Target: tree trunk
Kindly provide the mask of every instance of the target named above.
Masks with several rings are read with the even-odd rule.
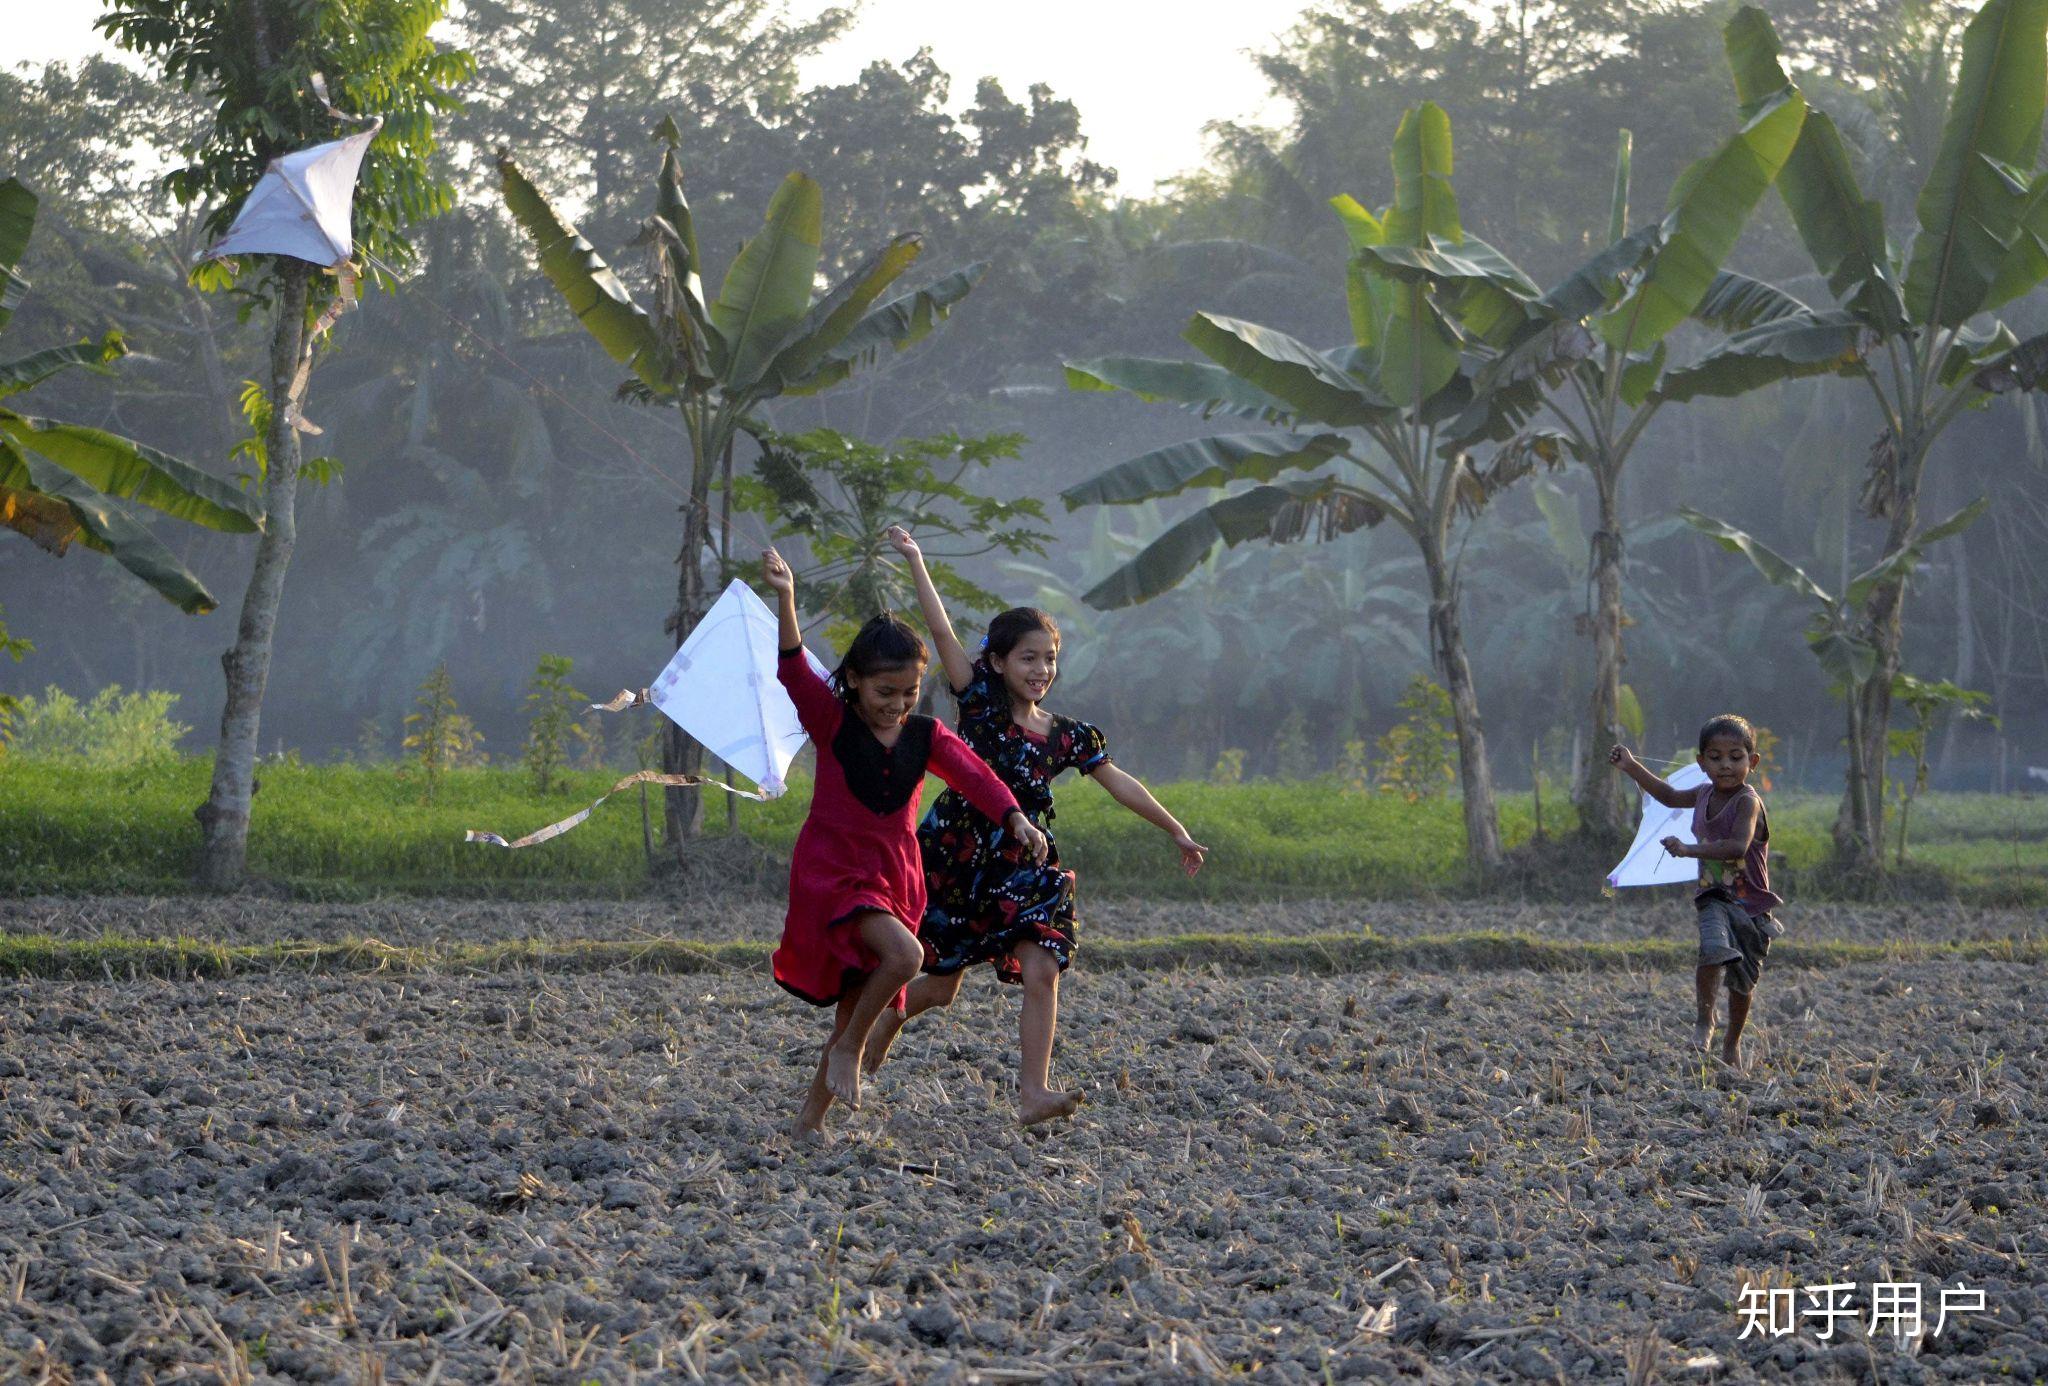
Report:
[[[717,452],[707,433],[705,419],[690,421],[691,475],[689,498],[682,504],[683,530],[676,605],[667,623],[678,649],[703,616],[707,607],[703,567],[708,527],[708,491]],[[701,789],[693,788],[668,788],[664,792],[664,838],[676,868],[685,866],[685,843],[701,834],[703,813]],[[673,723],[663,719],[662,766],[667,773],[701,774],[704,761],[703,746]]]
[[[1883,870],[1884,812],[1892,683],[1901,666],[1905,580],[1880,585],[1872,593],[1863,618],[1862,633],[1877,649],[1877,664],[1871,676],[1849,691],[1848,776],[1833,833],[1836,864],[1844,869]],[[1894,553],[1914,536],[1917,525],[1918,490],[1925,445],[1919,455],[1901,455],[1885,554]]]
[[[244,877],[262,707],[279,605],[296,538],[295,501],[301,453],[296,423],[303,400],[312,345],[306,328],[309,267],[294,260],[282,260],[278,270],[278,307],[271,346],[268,394],[272,411],[266,436],[265,519],[241,613],[236,643],[223,657],[226,695],[209,797],[195,812],[204,832],[197,882],[206,889],[225,890],[238,886]]]
[[[1623,662],[1622,642],[1624,617],[1622,591],[1623,539],[1615,478],[1596,472],[1600,524],[1590,541],[1591,580],[1594,591],[1593,637],[1595,648],[1595,667],[1590,702],[1591,753],[1587,757],[1575,793],[1582,837],[1602,845],[1627,842],[1631,834],[1632,797],[1622,794],[1622,778],[1607,765],[1605,752],[1624,737],[1619,718]]]
[[[1502,866],[1503,856],[1496,801],[1478,705],[1459,620],[1459,593],[1440,550],[1425,544],[1423,555],[1431,587],[1429,621],[1435,656],[1449,695],[1459,749],[1459,768],[1469,860],[1482,872],[1490,872]]]

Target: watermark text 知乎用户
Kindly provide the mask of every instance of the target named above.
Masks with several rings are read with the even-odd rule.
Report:
[[[1808,1326],[1816,1339],[1829,1342],[1840,1332],[1853,1331],[1867,1337],[1885,1336],[1905,1340],[1939,1336],[1957,1316],[1984,1312],[1986,1305],[1985,1291],[1964,1286],[1942,1287],[1933,1295],[1917,1281],[1871,1283],[1867,1288],[1853,1282],[1834,1282],[1796,1287],[1749,1284],[1740,1291],[1737,1308],[1744,1322],[1738,1339],[1760,1336],[1775,1338],[1791,1335]]]

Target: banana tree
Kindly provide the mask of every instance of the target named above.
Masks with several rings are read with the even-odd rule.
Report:
[[[1623,470],[1663,404],[1669,333],[1692,316],[1724,330],[1738,330],[1797,307],[1768,286],[1720,270],[1745,224],[1791,154],[1805,118],[1805,100],[1790,83],[1739,69],[1772,59],[1759,40],[1760,13],[1745,9],[1724,30],[1725,52],[1747,92],[1739,127],[1678,177],[1661,217],[1630,233],[1631,136],[1620,132],[1605,247],[1543,295],[1544,319],[1527,327],[1492,367],[1495,380],[1550,372],[1543,389],[1544,410],[1560,429],[1566,454],[1584,466],[1593,480],[1599,521],[1589,540],[1588,582],[1595,658],[1590,704],[1590,743],[1598,750],[1620,737],[1623,696],[1624,538],[1620,498]],[[1625,839],[1634,827],[1635,797],[1597,754],[1588,756],[1575,793],[1583,833],[1598,839]]]
[[[1883,424],[1871,448],[1861,506],[1888,527],[1882,552],[1898,556],[1926,538],[1918,523],[1921,488],[1933,445],[1957,415],[2009,390],[2039,390],[2048,380],[2048,335],[2021,342],[2007,326],[1979,317],[2024,295],[2048,278],[2048,175],[2036,173],[2048,79],[2048,0],[1988,0],[1967,26],[1941,141],[1917,198],[1915,233],[1895,252],[1878,202],[1864,197],[1837,126],[1823,111],[1811,111],[1776,182],[1802,241],[1834,301],[1820,306],[1797,303],[1736,335],[1692,366],[1668,374],[1659,392],[1671,400],[1730,395],[1785,379],[1830,374],[1862,380],[1875,402]],[[1893,685],[1900,666],[1906,569],[1884,570],[1858,608],[1855,638],[1874,653],[1868,667],[1858,664],[1849,693],[1849,771],[1834,836],[1842,864],[1881,870],[1887,746]],[[1758,39],[1754,60],[1735,68],[1737,95],[1745,104],[1784,83],[1776,36],[1760,12],[1744,11]]]
[[[1962,532],[1988,508],[1988,499],[1981,499],[1919,532],[1847,582],[1839,594],[1831,594],[1798,566],[1744,531],[1688,508],[1681,508],[1681,518],[1722,547],[1745,557],[1768,582],[1811,600],[1815,608],[1806,632],[1807,644],[1846,701],[1850,744],[1854,746],[1868,731],[1864,719],[1868,714],[1860,693],[1882,665],[1884,656],[1871,623],[1872,611],[1887,589],[1906,584],[1931,546]]]
[[[1542,462],[1561,462],[1553,437],[1524,428],[1537,394],[1529,379],[1479,384],[1496,352],[1540,315],[1538,290],[1489,245],[1463,230],[1452,185],[1451,126],[1443,110],[1427,102],[1405,113],[1392,145],[1395,202],[1377,215],[1347,196],[1333,200],[1354,250],[1346,272],[1353,344],[1322,353],[1279,331],[1210,313],[1196,313],[1183,334],[1208,363],[1116,357],[1067,364],[1068,384],[1079,390],[1114,390],[1263,422],[1278,431],[1201,437],[1142,454],[1062,493],[1069,510],[1087,504],[1125,504],[1242,482],[1254,484],[1205,503],[1083,596],[1105,610],[1142,601],[1172,588],[1219,544],[1325,539],[1390,519],[1415,542],[1426,574],[1431,652],[1451,696],[1458,738],[1468,856],[1482,872],[1500,865],[1503,852],[1481,718],[1459,615],[1458,532],[1493,496]],[[1484,465],[1473,453],[1487,443],[1494,447]]]
[[[978,263],[884,302],[880,295],[919,257],[924,244],[917,234],[897,235],[821,297],[813,294],[820,254],[822,198],[818,184],[801,173],[790,173],[769,202],[762,229],[743,244],[727,270],[716,300],[704,298],[704,271],[678,156],[679,131],[671,119],[656,131],[663,150],[655,191],[655,214],[645,222],[639,242],[651,253],[652,310],[637,303],[608,264],[503,152],[497,160],[507,207],[534,245],[540,266],[580,322],[612,359],[632,372],[621,395],[680,410],[688,454],[677,597],[665,628],[679,645],[707,608],[706,560],[712,536],[710,490],[722,471],[729,478],[738,435],[762,431],[754,411],[780,395],[810,395],[843,382],[888,348],[900,350],[924,338],[977,283],[986,267]],[[702,807],[696,789],[670,789],[666,814],[667,839],[680,862],[682,842],[698,830]],[[664,727],[664,769],[693,774],[702,764],[702,748],[672,725]]]
[[[0,403],[0,525],[18,532],[51,553],[61,555],[75,542],[106,554],[183,611],[199,615],[215,608],[215,598],[170,550],[114,501],[129,499],[184,521],[227,532],[256,532],[264,525],[260,507],[236,488],[184,462],[127,438],[96,428],[29,415]],[[4,329],[29,286],[18,272],[36,217],[39,199],[23,183],[12,177],[0,183],[0,329]],[[98,342],[83,341],[0,362],[0,402],[72,367],[100,368],[126,353],[118,333],[109,333]]]

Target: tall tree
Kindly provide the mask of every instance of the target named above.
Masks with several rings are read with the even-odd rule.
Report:
[[[1861,503],[1866,514],[1886,524],[1883,555],[1918,552],[1921,491],[1935,443],[1961,413],[2007,391],[2048,386],[2048,335],[2021,343],[2003,322],[1972,323],[2048,280],[2048,175],[2035,173],[2048,94],[2048,0],[1989,0],[1967,27],[1940,145],[1916,199],[1917,229],[1895,256],[1879,203],[1865,198],[1836,123],[1820,109],[1811,111],[1777,185],[1811,260],[1835,301],[1831,307],[1796,307],[1742,332],[1694,365],[1668,374],[1661,392],[1669,399],[1734,394],[1774,380],[1837,373],[1865,382],[1884,422],[1871,450]],[[1834,831],[1837,857],[1846,865],[1881,871],[1890,706],[1901,661],[1908,565],[1882,567],[1862,606],[1857,637],[1876,652],[1872,665],[1849,679],[1849,777]],[[1736,67],[1737,97],[1747,105],[1784,80],[1776,36],[1762,12],[1750,10],[1760,60]]]
[[[1462,623],[1457,542],[1460,525],[1538,463],[1562,458],[1552,441],[1523,429],[1536,397],[1526,381],[1480,391],[1478,381],[1492,356],[1539,314],[1538,291],[1493,248],[1465,231],[1452,187],[1451,127],[1443,110],[1426,102],[1404,115],[1392,146],[1395,200],[1377,216],[1348,196],[1333,200],[1353,247],[1346,288],[1354,339],[1350,347],[1320,353],[1286,334],[1239,320],[1198,312],[1183,335],[1214,364],[1123,357],[1069,363],[1068,381],[1077,390],[1115,390],[1265,422],[1286,432],[1203,437],[1140,455],[1061,493],[1068,506],[1130,503],[1248,480],[1256,484],[1210,503],[1174,526],[1083,598],[1099,608],[1129,605],[1171,589],[1219,544],[1331,537],[1390,519],[1414,541],[1426,575],[1431,652],[1449,694],[1457,733],[1468,856],[1481,872],[1500,866],[1503,856],[1493,779]],[[1489,442],[1496,445],[1485,466],[1474,453]]]
[[[1719,271],[1753,210],[1764,197],[1794,147],[1807,109],[1798,89],[1759,73],[1742,81],[1756,96],[1744,106],[1742,126],[1678,177],[1663,215],[1630,233],[1628,227],[1632,148],[1628,131],[1621,134],[1604,248],[1544,294],[1542,319],[1525,328],[1491,369],[1493,378],[1536,380],[1570,456],[1584,466],[1594,481],[1598,521],[1588,544],[1594,667],[1589,714],[1593,749],[1575,792],[1583,832],[1599,840],[1626,839],[1634,817],[1634,801],[1599,753],[1620,736],[1624,637],[1622,478],[1637,444],[1665,401],[1659,390],[1667,364],[1667,337],[1691,315],[1734,330],[1799,307],[1764,284]],[[1775,63],[1756,27],[1756,11],[1743,11],[1726,28],[1729,63]]]
[[[408,224],[446,209],[450,195],[430,166],[437,117],[455,105],[454,89],[469,73],[468,55],[443,49],[428,32],[445,12],[446,0],[112,0],[97,26],[124,47],[156,59],[167,78],[204,93],[214,109],[211,125],[192,150],[192,163],[168,176],[169,188],[185,203],[210,198],[218,204],[207,229],[225,230],[274,157],[335,136],[334,118],[316,93],[324,79],[345,112],[382,116],[384,123],[363,169],[354,204],[354,243],[379,280],[412,261]],[[302,260],[265,256],[248,288],[274,310],[267,378],[268,423],[262,484],[266,523],[242,607],[236,643],[223,657],[227,691],[209,798],[196,812],[204,833],[198,880],[211,889],[233,888],[244,876],[260,719],[280,600],[295,541],[302,409],[316,345],[312,328],[338,284]]]
[[[761,228],[733,256],[715,300],[704,298],[702,254],[677,152],[680,130],[666,119],[659,130],[662,152],[654,203],[640,240],[651,250],[655,311],[642,308],[591,244],[535,187],[508,154],[498,158],[506,205],[533,243],[541,267],[577,319],[612,359],[632,372],[621,393],[679,411],[687,450],[676,599],[665,626],[678,647],[707,610],[706,560],[714,556],[710,491],[722,472],[729,477],[740,434],[763,435],[758,408],[783,394],[812,394],[843,383],[889,348],[900,350],[924,338],[977,283],[986,265],[975,264],[887,302],[880,297],[923,251],[920,236],[898,234],[816,299],[823,215],[820,186],[802,173],[789,173],[768,205]],[[699,790],[668,790],[666,827],[677,862],[702,819]],[[704,749],[671,723],[664,726],[664,767],[671,773],[697,773]]]

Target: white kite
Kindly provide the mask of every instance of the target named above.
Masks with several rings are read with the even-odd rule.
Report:
[[[1669,808],[1646,793],[1642,796],[1641,824],[1626,855],[1607,877],[1608,888],[1696,883],[1700,875],[1697,861],[1673,856],[1662,846],[1662,839],[1673,835],[1689,845],[1697,841],[1691,829],[1693,807]],[[1692,790],[1707,782],[1707,775],[1698,764],[1683,767],[1665,781],[1678,790]]]
[[[343,267],[353,258],[352,203],[361,163],[382,122],[354,134],[274,159],[244,203],[225,235],[205,253],[208,259],[240,254],[271,254],[288,256],[329,268]]]
[[[641,771],[623,778],[602,798],[568,818],[511,841],[495,833],[468,831],[465,840],[510,848],[525,847],[557,837],[584,821],[604,799],[634,784],[713,787],[759,801],[779,797],[786,789],[786,772],[807,739],[794,705],[776,677],[779,634],[778,619],[743,581],[734,580],[694,629],[650,688],[637,694],[627,690],[593,709],[611,712],[651,703],[728,766],[760,787],[758,791],[738,789],[706,776]],[[828,671],[807,649],[804,656],[822,678]]]
[[[778,797],[786,790],[785,773],[806,739],[795,707],[776,677],[779,633],[778,618],[743,581],[734,580],[684,642],[645,697],[721,761],[759,786],[768,797]],[[804,655],[823,678],[828,672],[807,650]]]

